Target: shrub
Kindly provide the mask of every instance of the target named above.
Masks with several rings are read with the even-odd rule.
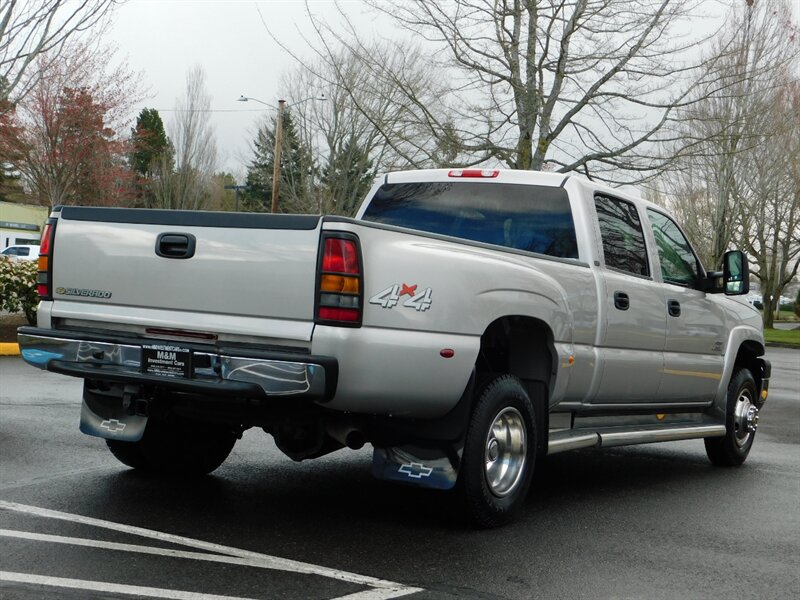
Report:
[[[0,260],[0,308],[10,313],[23,312],[31,325],[36,325],[36,314],[39,298],[36,292],[37,261],[13,261],[3,256]]]

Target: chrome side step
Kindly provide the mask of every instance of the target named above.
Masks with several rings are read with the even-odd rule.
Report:
[[[666,426],[658,428],[636,429],[623,429],[590,431],[578,430],[557,431],[550,434],[548,445],[548,455],[581,448],[596,447],[600,448],[651,443],[724,436],[726,431],[725,425]]]
[[[583,448],[599,446],[600,440],[599,434],[591,432],[583,432],[572,430],[556,432],[550,434],[548,442],[548,455]]]
[[[680,440],[724,436],[726,431],[725,425],[702,425],[700,426],[674,427],[666,427],[662,429],[600,433],[601,447],[608,447]]]

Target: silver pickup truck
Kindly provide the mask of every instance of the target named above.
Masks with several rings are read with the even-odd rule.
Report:
[[[40,369],[85,379],[80,431],[106,439],[113,456],[133,468],[186,473],[208,473],[221,465],[244,430],[260,426],[292,460],[312,459],[344,447],[373,446],[373,472],[376,477],[437,489],[456,489],[471,519],[481,527],[502,524],[520,510],[537,464],[547,455],[574,449],[702,438],[711,461],[718,465],[741,465],[751,449],[770,374],[758,312],[740,297],[749,291],[747,259],[739,250],[726,253],[722,272],[706,273],[681,229],[663,208],[579,177],[520,171],[466,169],[397,172],[378,178],[355,218],[76,207],[55,208],[43,233],[38,282],[38,326],[18,330],[23,359]]]

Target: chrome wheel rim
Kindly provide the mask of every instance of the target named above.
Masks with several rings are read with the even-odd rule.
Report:
[[[759,414],[758,407],[754,404],[750,389],[744,389],[740,391],[734,410],[734,438],[738,447],[742,448],[747,445],[758,426]]]
[[[527,459],[527,443],[525,422],[520,412],[511,406],[500,411],[495,417],[487,434],[485,449],[485,478],[489,489],[496,497],[504,497],[513,491],[519,484]]]

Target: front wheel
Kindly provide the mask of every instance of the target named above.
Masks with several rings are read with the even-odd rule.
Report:
[[[196,422],[182,421],[174,423],[150,419],[148,423],[142,439],[136,442],[130,442],[106,439],[107,445],[112,454],[122,463],[139,470],[180,475],[202,475],[212,472],[224,462],[235,444],[237,436],[233,430],[225,427]]]
[[[503,375],[495,379],[480,391],[468,427],[459,478],[459,487],[465,501],[468,514],[473,523],[480,527],[495,527],[510,521],[522,507],[532,478],[536,452],[536,432],[534,411],[530,398],[519,380],[515,376]]]
[[[745,368],[741,368],[734,371],[727,392],[726,421],[726,433],[724,437],[704,439],[705,446],[708,457],[712,464],[719,466],[737,466],[742,464],[746,459],[751,449],[758,424],[759,412],[757,405],[757,391],[756,384],[751,372]]]

